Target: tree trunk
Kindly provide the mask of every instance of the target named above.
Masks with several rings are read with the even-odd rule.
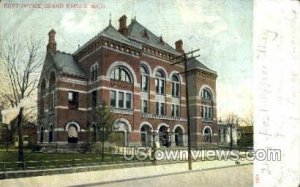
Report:
[[[17,118],[18,135],[18,140],[19,138],[18,145],[18,161],[21,162],[23,162],[19,165],[24,168],[24,154],[23,137],[23,129],[22,125],[23,113],[23,107],[21,107]]]
[[[102,127],[102,147],[100,148],[102,148],[101,152],[102,162],[104,161],[104,127]]]

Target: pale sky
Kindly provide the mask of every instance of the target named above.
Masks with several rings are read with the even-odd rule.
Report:
[[[48,9],[12,8],[4,8],[4,3],[7,2],[2,0],[0,7],[0,32],[7,35],[12,34],[32,34],[43,39],[46,45],[48,37],[47,34],[51,28],[57,30],[56,38],[58,50],[72,53],[77,49],[78,45],[82,45],[101,31],[108,25],[110,12],[112,19],[112,23],[115,28],[118,28],[118,20],[123,14],[127,15],[128,25],[135,16],[137,20],[155,34],[159,36],[162,35],[165,41],[174,47],[174,43],[179,39],[183,40],[185,51],[200,48],[200,57],[197,58],[210,68],[218,72],[217,87],[217,97],[218,117],[223,117],[228,113],[232,112],[242,117],[252,115],[252,80],[253,76],[252,61],[252,14],[253,8],[251,0],[242,1],[234,0],[194,0],[179,0],[175,1],[161,0],[132,0],[74,1],[67,0],[21,1],[9,1],[17,3],[19,7],[27,3],[43,3],[43,7],[47,3],[63,3],[65,7],[67,3],[82,3],[97,4],[100,8],[95,9],[89,8],[78,9],[56,8]]]

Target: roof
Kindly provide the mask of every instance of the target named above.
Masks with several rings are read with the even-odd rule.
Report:
[[[142,48],[141,44],[138,43],[130,40],[117,31],[110,23],[106,28],[99,33],[91,39],[85,44],[78,49],[74,54],[78,53],[80,51],[90,44],[96,40],[100,37],[102,37],[109,38],[109,39],[117,41],[128,45],[131,46],[138,47],[136,48],[142,49]]]
[[[199,69],[212,73],[217,74],[217,72],[209,68],[195,58],[190,58],[188,61],[188,68],[186,69]]]
[[[86,75],[82,69],[79,64],[74,58],[72,55],[64,52],[57,51],[56,53],[51,53],[51,55],[56,66],[56,67],[64,73],[71,75],[77,76],[79,77],[86,78]]]
[[[151,46],[168,52],[178,54],[178,52],[168,44],[164,42],[163,41],[163,45],[160,41],[160,38],[155,35],[150,31],[134,19],[133,19],[128,27],[128,38]],[[144,37],[143,34],[146,30],[148,37]]]

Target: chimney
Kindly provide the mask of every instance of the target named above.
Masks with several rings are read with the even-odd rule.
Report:
[[[119,32],[124,35],[127,35],[128,34],[128,30],[126,20],[127,19],[126,15],[122,15],[124,16],[120,17],[119,22]]]
[[[49,40],[47,46],[47,53],[51,52],[55,53],[56,51],[56,47],[55,34],[56,34],[55,30],[51,29],[53,30],[50,30],[49,34],[48,32]]]
[[[175,42],[176,50],[177,52],[184,53],[183,47],[183,43],[182,40],[179,40]]]

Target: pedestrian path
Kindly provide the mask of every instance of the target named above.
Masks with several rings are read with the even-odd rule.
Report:
[[[12,179],[0,180],[0,187],[4,187],[17,186],[19,187],[24,186],[39,187],[43,186],[48,187],[53,186],[57,187],[62,186],[77,186],[102,182],[110,182],[129,179],[156,176],[188,171],[188,162],[184,163],[168,164],[162,165],[150,166],[130,168],[125,168],[109,170],[93,171],[68,174],[54,175],[33,177]],[[193,162],[193,170],[206,170],[223,167],[228,167],[238,165],[233,161],[219,161],[216,160],[212,161],[203,161]],[[253,163],[250,161],[241,161],[239,165],[249,164]]]

